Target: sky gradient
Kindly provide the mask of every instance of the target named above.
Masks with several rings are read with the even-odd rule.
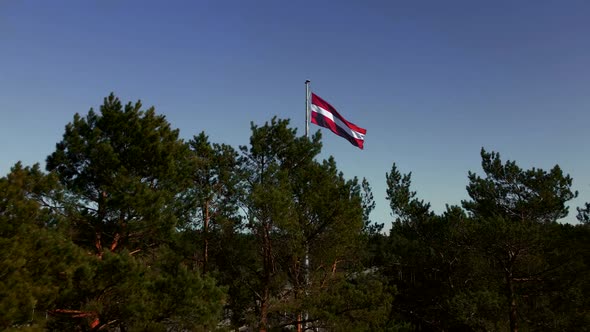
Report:
[[[320,130],[323,136],[323,158],[333,155],[346,177],[366,177],[372,185],[377,204],[372,220],[390,225],[392,219],[385,195],[385,176],[394,161],[403,173],[412,172],[413,189],[440,214],[447,204],[458,204],[466,197],[467,171],[481,172],[480,148],[500,152],[503,159],[516,160],[521,167],[549,169],[557,164],[574,179],[573,189],[579,190],[579,197],[571,202],[570,215],[564,222],[575,222],[575,208],[590,200],[590,19],[589,1],[143,1],[110,0],[66,1],[0,0],[0,175],[5,175],[16,162],[44,164],[75,113],[86,114],[91,107],[97,108],[111,91],[125,102],[141,99],[145,107],[154,106],[186,140],[204,130],[216,144],[247,145],[250,133],[250,120],[259,125],[275,116],[289,118],[300,134],[304,133],[305,79],[311,80],[311,90],[333,105],[346,119],[368,130],[363,151],[323,128],[311,125],[312,132]]]

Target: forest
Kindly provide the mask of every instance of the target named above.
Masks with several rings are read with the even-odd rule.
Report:
[[[44,166],[15,164],[0,180],[0,330],[13,331],[517,331],[590,331],[590,202],[570,212],[568,202],[578,195],[572,188],[572,178],[557,165],[550,169],[523,169],[514,161],[501,159],[500,152],[481,150],[481,170],[466,170],[468,199],[437,214],[412,188],[411,173],[402,173],[395,163],[384,176],[392,216],[387,228],[369,218],[375,206],[370,184],[364,179],[345,177],[333,158],[319,160],[322,145],[319,131],[310,138],[298,134],[287,119],[272,118],[263,124],[251,124],[251,140],[237,147],[211,142],[204,131],[184,141],[164,116],[138,102],[124,103],[113,94],[106,97],[99,110],[74,115]],[[578,224],[558,222],[571,212],[577,214]]]

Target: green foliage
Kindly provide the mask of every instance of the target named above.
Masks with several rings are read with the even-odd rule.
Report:
[[[556,295],[567,291],[568,286],[556,282],[556,274],[573,268],[567,242],[558,241],[561,235],[556,221],[566,216],[568,212],[566,202],[577,196],[577,192],[571,192],[572,179],[556,166],[548,172],[538,169],[523,170],[512,161],[502,162],[498,153],[488,153],[482,149],[482,166],[487,178],[481,178],[470,172],[467,190],[472,200],[462,202],[464,206],[478,222],[478,240],[476,249],[488,259],[487,276],[494,276],[494,283],[498,292],[505,292],[510,329],[514,331],[521,325],[531,329],[559,329],[560,323],[551,317],[558,315],[561,308],[555,305]],[[522,315],[532,320],[518,319]],[[488,282],[487,289],[493,289]],[[533,316],[536,323],[532,325]]]
[[[505,320],[495,320],[492,318],[503,317],[504,313],[505,300],[498,290],[478,289],[467,289],[458,293],[449,299],[450,313],[456,321],[456,324],[460,324],[473,330],[490,331],[508,330],[508,326]]]
[[[74,271],[72,281],[72,288],[64,294],[58,303],[60,308],[88,314],[88,323],[98,318],[98,328],[108,329],[123,328],[134,330],[172,330],[195,329],[204,325],[216,323],[220,318],[224,295],[211,278],[203,278],[179,262],[180,257],[164,247],[156,251],[149,263],[144,260],[135,258],[125,251],[118,253],[105,252],[101,260],[94,257]],[[64,330],[80,324],[85,325],[84,321],[73,321],[73,316],[61,311],[54,311],[54,319],[48,323],[51,330]]]
[[[214,268],[216,263],[209,260],[224,249],[219,245],[222,238],[230,237],[242,228],[242,219],[240,215],[238,202],[242,195],[242,179],[238,157],[238,153],[230,146],[223,144],[211,144],[203,131],[188,142],[190,152],[189,167],[186,177],[189,181],[188,188],[177,198],[185,206],[182,226],[181,228],[185,236],[191,238],[188,243],[186,254],[195,260],[195,267],[199,267],[204,274]]]
[[[178,139],[178,130],[173,130],[163,116],[156,114],[153,108],[142,111],[140,102],[124,105],[112,94],[104,100],[98,115],[92,109],[84,119],[76,114],[73,122],[67,125],[62,141],[56,145],[56,151],[47,158],[47,169],[56,173],[67,194],[59,202],[69,221],[74,242],[94,254],[88,257],[87,263],[75,269],[72,289],[64,293],[57,310],[52,311],[54,317],[49,326],[52,330],[65,330],[90,326],[96,329],[166,330],[194,329],[219,321],[224,298],[222,292],[209,277],[203,277],[186,262],[186,256],[171,252],[169,248],[182,248],[177,230],[179,219],[188,216],[190,207],[180,197],[189,187],[188,177],[194,169],[188,145]]]
[[[370,184],[364,177],[361,183],[361,194],[363,214],[363,232],[369,236],[373,236],[383,231],[384,225],[383,223],[373,223],[370,218],[370,213],[374,210],[376,205]]]
[[[578,214],[577,215],[577,219],[581,222],[587,224],[589,224],[590,222],[590,203],[585,203],[585,207],[583,208],[578,207],[577,210]]]
[[[332,277],[329,283],[324,283],[317,287],[313,288],[305,306],[314,320],[310,325],[314,328],[321,328],[340,331],[367,331],[384,330],[388,326],[387,317],[391,309],[392,295],[396,291],[392,289],[387,290],[383,280],[371,270],[346,275],[342,274]]]
[[[293,323],[304,310],[305,296],[309,289],[326,282],[331,283],[331,276],[340,273],[342,269],[354,265],[357,260],[356,254],[363,225],[363,210],[360,187],[357,180],[345,180],[332,158],[319,162],[314,159],[321,149],[319,132],[310,139],[297,136],[295,130],[288,127],[289,121],[273,119],[261,127],[252,125],[252,134],[249,147],[241,146],[243,171],[246,176],[246,193],[244,204],[248,219],[248,229],[255,236],[259,255],[250,270],[252,277],[249,286],[256,304],[259,328],[281,325],[285,313]],[[305,267],[306,253],[311,261],[309,271]],[[309,319],[321,319],[316,316]]]
[[[398,289],[393,305],[392,318],[410,322],[416,329],[439,330],[515,330],[519,328],[526,330],[577,330],[587,321],[587,315],[582,298],[571,295],[571,299],[566,300],[566,294],[577,294],[587,286],[586,278],[573,277],[587,273],[589,267],[584,261],[583,245],[577,244],[567,226],[555,223],[568,213],[566,202],[577,195],[571,191],[571,180],[557,165],[549,172],[539,169],[524,170],[511,161],[502,164],[499,154],[482,150],[482,166],[486,175],[483,179],[470,171],[467,190],[472,200],[463,202],[464,210],[456,206],[447,207],[447,211],[439,216],[429,211],[429,204],[419,200],[410,188],[412,176],[400,174],[394,163],[391,173],[387,174],[388,196],[396,221],[393,225],[381,270]]]
[[[571,190],[572,179],[557,166],[549,170],[520,168],[514,161],[503,162],[498,153],[481,150],[483,177],[469,171],[467,192],[471,198],[436,215],[411,187],[411,173],[402,174],[394,163],[386,175],[387,195],[394,220],[389,235],[382,234],[383,225],[369,218],[376,205],[367,179],[346,179],[332,157],[320,161],[321,139],[319,132],[310,138],[298,136],[287,120],[273,119],[261,126],[251,125],[250,145],[238,148],[210,142],[204,131],[185,143],[167,121],[152,108],[143,111],[141,102],[123,104],[111,93],[97,112],[90,110],[86,116],[75,115],[53,153],[47,159],[47,174],[37,166],[23,167],[19,162],[0,182],[0,330],[12,331],[203,331],[234,329],[293,330],[299,325],[331,331],[494,331],[498,330],[551,331],[585,331],[590,325],[590,250],[589,203],[577,209],[580,225],[558,224],[568,212],[567,202],[578,195]]]
[[[505,219],[547,223],[556,221],[566,216],[568,212],[566,202],[576,197],[578,192],[571,192],[572,179],[568,175],[564,175],[558,164],[548,172],[538,169],[523,170],[513,161],[507,161],[503,164],[498,153],[493,152],[489,153],[481,149],[482,165],[486,177],[482,178],[469,171],[469,183],[467,191],[472,200],[463,202],[463,207],[478,217],[491,217],[500,216]]]
[[[45,326],[45,312],[52,310],[63,295],[71,286],[73,270],[85,259],[82,252],[67,239],[56,227],[61,217],[51,206],[52,199],[58,196],[60,189],[55,177],[42,174],[37,166],[23,168],[20,162],[14,166],[9,174],[0,180],[0,329],[12,327],[28,327],[31,331]]]
[[[75,114],[73,122],[66,126],[62,141],[56,145],[56,151],[47,158],[47,170],[55,172],[67,190],[69,207],[70,219],[76,223],[76,242],[86,247],[95,249],[98,255],[104,246],[114,250],[125,248],[132,250],[145,249],[166,241],[176,224],[179,213],[174,197],[185,185],[182,175],[187,166],[187,147],[178,138],[178,130],[173,130],[163,116],[156,114],[153,108],[143,112],[141,102],[125,104],[124,108],[118,98],[111,94],[100,108],[100,115],[91,109],[85,118]]]
[[[386,173],[387,194],[387,198],[390,202],[390,206],[393,214],[398,222],[411,222],[417,218],[428,218],[433,215],[430,209],[430,204],[416,198],[416,192],[410,190],[411,182],[411,172],[403,175],[399,172],[395,163],[392,166],[390,173]]]

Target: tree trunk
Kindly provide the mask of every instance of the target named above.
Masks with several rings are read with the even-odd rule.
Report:
[[[98,203],[98,222],[95,226],[95,247],[97,251],[97,257],[101,260],[103,256],[102,237],[102,225],[104,221],[106,214],[105,208],[104,208],[107,196],[106,191],[102,191],[97,203]]]
[[[263,244],[263,270],[264,268],[263,277],[263,289],[260,310],[259,331],[267,331],[268,321],[267,317],[268,315],[268,309],[270,294],[270,284],[272,276],[273,268],[272,253],[272,249],[270,237],[270,223],[265,223],[262,228]]]
[[[120,233],[116,233],[111,244],[110,249],[111,253],[112,251],[113,253],[118,246],[120,238]]]
[[[97,257],[100,259],[102,259],[103,254],[102,249],[101,232],[100,231],[96,231],[95,234],[95,247],[97,251]]]
[[[259,328],[259,332],[266,332],[268,323],[267,319],[268,313],[269,292],[269,288],[266,284],[264,287],[263,297],[261,301]]]
[[[511,332],[518,332],[517,311],[517,307],[516,296],[514,292],[514,288],[512,272],[511,271],[506,274],[509,305],[509,309],[510,329]]]
[[[209,201],[206,201],[205,206],[204,231],[203,229],[204,242],[204,246],[203,250],[204,250],[203,272],[204,275],[207,271],[208,265],[208,242],[209,224],[210,220],[209,209]]]

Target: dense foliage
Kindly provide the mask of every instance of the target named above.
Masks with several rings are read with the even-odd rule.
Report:
[[[411,173],[402,174],[394,163],[385,178],[393,219],[389,234],[382,234],[383,224],[372,222],[369,214],[375,207],[370,185],[365,179],[347,179],[338,168],[334,159],[320,160],[321,138],[319,132],[310,138],[298,135],[287,120],[274,118],[262,125],[252,124],[250,142],[237,148],[211,142],[204,132],[187,141],[153,108],[143,110],[140,102],[124,104],[111,94],[96,113],[92,108],[85,116],[76,114],[48,159],[44,173],[37,164],[28,168],[18,163],[0,181],[0,329],[35,331],[183,331],[245,330],[422,331],[509,331],[587,330],[590,325],[590,221],[590,204],[577,208],[579,225],[562,224],[558,221],[569,213],[567,203],[578,194],[571,190],[572,179],[557,166],[549,170],[520,168],[514,161],[502,161],[498,152],[481,151],[483,175],[468,172],[469,199],[439,215],[411,189]]]

